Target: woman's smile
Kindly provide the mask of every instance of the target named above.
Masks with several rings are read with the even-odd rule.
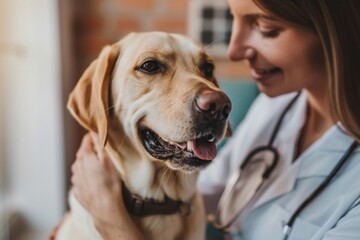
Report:
[[[256,81],[261,82],[265,81],[270,78],[271,78],[275,75],[281,74],[282,70],[281,69],[277,67],[272,67],[274,68],[251,68],[251,75]]]

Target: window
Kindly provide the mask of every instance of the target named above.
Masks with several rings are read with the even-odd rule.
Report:
[[[220,58],[224,58],[226,55],[226,50],[230,39],[232,22],[232,16],[228,7],[226,1],[212,0],[190,0],[189,19],[189,35],[193,38],[199,41],[204,44],[209,53],[214,56]]]

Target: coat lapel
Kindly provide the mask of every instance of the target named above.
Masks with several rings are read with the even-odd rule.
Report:
[[[353,141],[351,137],[341,130],[337,124],[328,129],[323,136],[314,143],[292,164],[288,161],[283,161],[277,172],[273,179],[269,180],[269,184],[267,188],[252,208],[253,209],[275,198],[285,194],[293,190],[298,179],[317,176],[324,178],[328,176],[338,162],[342,157]]]

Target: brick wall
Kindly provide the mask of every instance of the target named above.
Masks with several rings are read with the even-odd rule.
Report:
[[[188,5],[190,0],[73,0],[74,14],[74,48],[76,66],[74,71],[78,78],[84,70],[89,64],[98,54],[100,50],[104,45],[118,41],[123,36],[130,32],[147,31],[151,31],[155,30],[187,34],[187,29],[188,25],[187,16]],[[232,63],[226,60],[220,59],[216,59],[217,64],[216,69],[218,78],[239,78],[248,76],[248,69],[244,63]]]

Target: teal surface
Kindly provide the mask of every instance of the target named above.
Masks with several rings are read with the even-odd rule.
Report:
[[[232,109],[229,116],[230,125],[233,131],[234,131],[239,124],[245,116],[250,106],[259,93],[259,91],[254,81],[250,80],[220,80],[219,83],[220,87],[229,97],[232,103]],[[218,150],[222,147],[227,140],[225,140],[218,145]]]
[[[223,240],[225,239],[223,233],[217,230],[210,224],[209,223],[206,227],[206,240]]]

